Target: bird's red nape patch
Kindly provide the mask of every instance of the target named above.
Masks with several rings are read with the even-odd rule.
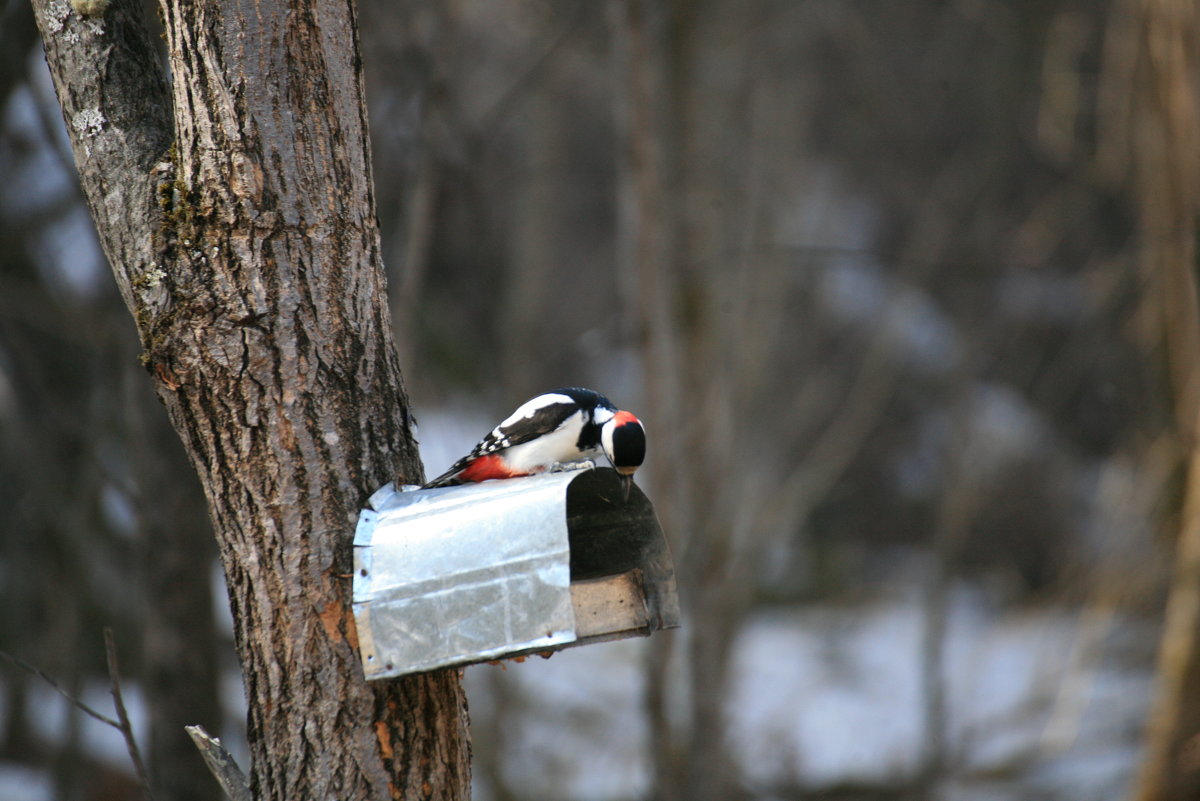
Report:
[[[636,416],[630,412],[622,410],[615,413],[614,418],[616,426],[622,426],[631,423],[638,423],[640,422]]]
[[[497,455],[486,455],[475,460],[467,467],[458,474],[457,478],[466,482],[481,482],[486,480],[516,477],[528,474],[524,473],[511,471],[507,466],[503,458]]]

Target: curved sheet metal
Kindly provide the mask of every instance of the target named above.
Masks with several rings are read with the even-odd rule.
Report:
[[[612,622],[610,630],[594,631],[590,606],[584,636],[589,641],[641,635],[678,625],[678,610],[669,551],[648,499],[635,487],[626,504],[615,472],[608,468],[557,473],[437,489],[396,491],[390,484],[376,492],[360,515],[354,541],[353,603],[364,673],[374,679],[564,647],[578,638],[571,579],[578,579],[574,602],[595,597],[598,610],[607,594],[636,591],[637,597],[620,603],[639,606],[639,616]],[[583,583],[591,587],[590,593],[579,594]]]

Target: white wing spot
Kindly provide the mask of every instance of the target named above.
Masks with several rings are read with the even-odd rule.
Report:
[[[568,396],[556,393],[548,393],[538,396],[528,401],[517,409],[497,427],[497,432],[514,424],[523,419],[529,418],[545,407],[557,404],[571,404],[575,402]]]

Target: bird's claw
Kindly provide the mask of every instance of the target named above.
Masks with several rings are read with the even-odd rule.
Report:
[[[586,469],[590,470],[596,467],[594,460],[579,460],[581,461],[559,462],[554,463],[548,472],[563,472]]]

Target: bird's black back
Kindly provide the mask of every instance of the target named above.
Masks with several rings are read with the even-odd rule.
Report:
[[[615,406],[603,395],[590,389],[579,387],[567,387],[550,390],[550,393],[562,394],[572,398],[581,410],[585,410],[585,423],[576,444],[581,451],[593,449],[599,447],[601,442],[600,427],[595,424],[593,413],[596,408],[615,410]]]

